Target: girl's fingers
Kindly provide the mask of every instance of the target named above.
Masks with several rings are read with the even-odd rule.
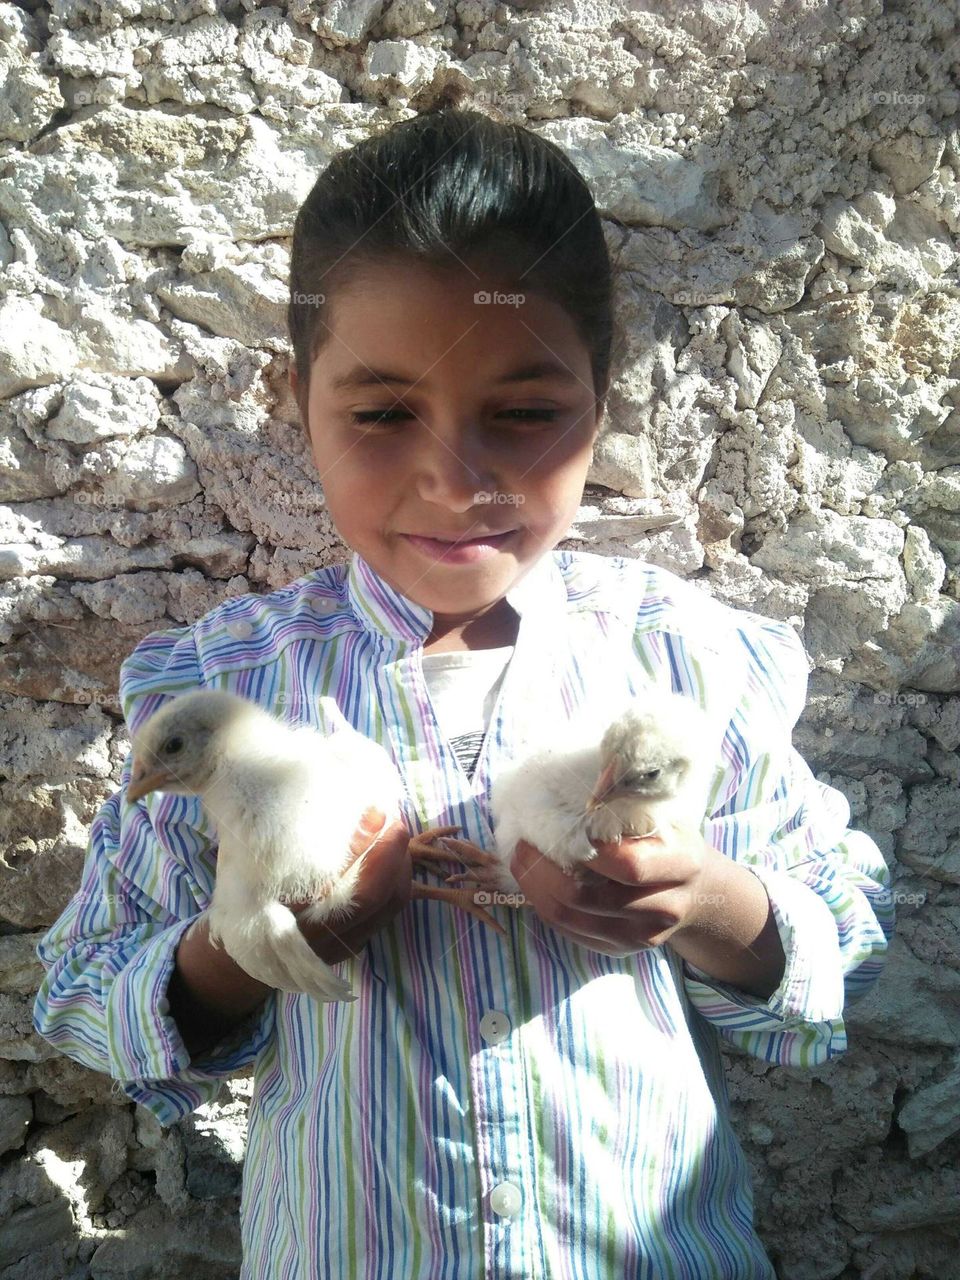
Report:
[[[652,900],[676,888],[676,882],[671,882],[639,887],[635,885],[624,885],[614,881],[589,882],[578,885],[561,900],[574,908],[585,917],[593,915],[603,917],[635,918],[638,911],[651,910]]]
[[[385,835],[386,815],[374,806],[370,806],[363,814],[351,842],[351,852],[355,855],[359,855],[373,843],[378,842]]]
[[[597,931],[590,925],[589,917],[572,916],[568,925],[566,922],[552,926],[564,936],[584,947],[614,956],[623,956],[658,945],[653,939],[659,936],[661,930],[651,931],[638,939],[639,922],[609,920],[609,926]]]
[[[412,862],[407,853],[409,833],[403,823],[395,821],[382,826],[381,833],[378,838],[360,836],[358,853],[367,850],[358,885],[358,915],[362,918],[364,908],[378,907],[412,878]]]

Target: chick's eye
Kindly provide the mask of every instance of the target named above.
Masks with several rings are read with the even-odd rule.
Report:
[[[648,771],[637,771],[629,773],[623,780],[626,785],[634,785],[640,781],[650,781],[656,779],[661,773],[661,768],[656,768]]]
[[[178,753],[182,750],[184,743],[182,736],[178,735],[173,735],[164,743],[163,750],[164,754],[172,755]]]

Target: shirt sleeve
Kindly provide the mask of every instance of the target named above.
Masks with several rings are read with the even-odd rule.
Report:
[[[877,845],[867,834],[849,828],[850,806],[841,792],[819,782],[792,744],[792,731],[806,703],[807,658],[801,641],[790,625],[751,615],[731,638],[734,649],[722,665],[727,672],[740,672],[744,678],[722,742],[722,772],[701,830],[708,844],[747,867],[765,885],[785,955],[784,977],[767,1000],[717,981],[697,966],[683,962],[684,981],[691,1004],[728,1040],[760,1059],[795,1066],[812,1066],[843,1053],[847,1046],[843,1015],[845,1003],[862,997],[878,978],[895,924],[889,870]]]
[[[192,1061],[169,1009],[167,991],[180,939],[210,902],[216,877],[215,842],[198,797],[155,792],[132,803],[125,798],[132,766],[132,752],[127,753],[119,789],[104,802],[93,821],[79,889],[35,948],[46,971],[33,1007],[33,1028],[64,1054],[117,1080],[125,1093],[168,1125],[217,1096],[224,1078],[255,1059],[271,1035],[277,993],[272,991],[261,1006],[217,1045]],[[192,629],[188,627],[148,634],[120,667],[120,700],[130,735],[168,698],[202,684]]]

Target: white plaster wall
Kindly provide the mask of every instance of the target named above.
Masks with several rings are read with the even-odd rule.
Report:
[[[665,565],[723,600],[795,624],[816,666],[795,742],[820,777],[850,797],[854,821],[881,844],[897,883],[899,929],[877,992],[850,1012],[848,1054],[815,1071],[787,1071],[726,1052],[735,1119],[754,1169],[758,1223],[783,1278],[960,1276],[960,947],[960,239],[960,23],[956,3],[548,3],[355,0],[219,3],[213,0],[58,0],[0,5],[0,592],[0,839],[0,1277],[236,1277],[240,1260],[236,1212],[248,1080],[224,1086],[223,1106],[196,1113],[166,1135],[97,1077],[34,1036],[29,1012],[39,976],[33,945],[76,887],[91,820],[118,780],[127,744],[115,692],[119,663],[145,632],[194,620],[227,596],[270,590],[346,553],[324,513],[287,384],[286,279],[292,218],[323,164],[377,122],[406,116],[416,95],[449,80],[564,146],[592,182],[617,263],[618,373],[584,503],[566,546],[633,555]]]

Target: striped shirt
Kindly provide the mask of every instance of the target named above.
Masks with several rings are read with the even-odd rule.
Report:
[[[241,1280],[389,1279],[582,1280],[758,1280],[775,1274],[755,1232],[749,1168],[730,1124],[718,1037],[767,1062],[812,1067],[845,1051],[844,1002],[865,994],[878,976],[894,923],[888,870],[874,841],[849,827],[850,807],[841,793],[817,781],[790,741],[806,698],[807,657],[791,626],[726,606],[674,574],[641,561],[554,549],[506,594],[520,618],[518,636],[471,781],[438,727],[423,678],[422,652],[433,614],[394,589],[361,559],[319,569],[273,593],[228,599],[194,624],[149,634],[121,666],[120,699],[131,734],[165,699],[201,685],[231,689],[292,720],[311,722],[320,697],[332,698],[351,725],[388,748],[405,782],[404,816],[411,830],[455,822],[472,841],[491,848],[490,781],[552,715],[623,701],[653,682],[695,698],[710,718],[715,770],[701,832],[712,845],[756,873],[770,896],[787,963],[780,987],[765,1001],[715,980],[664,945],[617,959],[572,943],[529,910],[494,905],[507,937],[436,900],[415,900],[340,969],[359,993],[356,1002],[324,1003],[279,991],[230,1036],[191,1062],[165,997],[179,938],[212,898],[217,840],[196,798],[159,793],[128,803],[131,758],[93,822],[80,888],[36,948],[46,973],[34,1007],[34,1028],[65,1054],[113,1078],[166,1126],[217,1096],[223,1078],[250,1063],[254,1069],[240,1212],[244,1258]],[[419,866],[414,878],[439,883]]]
[[[468,780],[472,780],[496,701],[513,649],[512,645],[492,649],[422,654],[421,659],[427,693],[441,734],[445,736]]]

